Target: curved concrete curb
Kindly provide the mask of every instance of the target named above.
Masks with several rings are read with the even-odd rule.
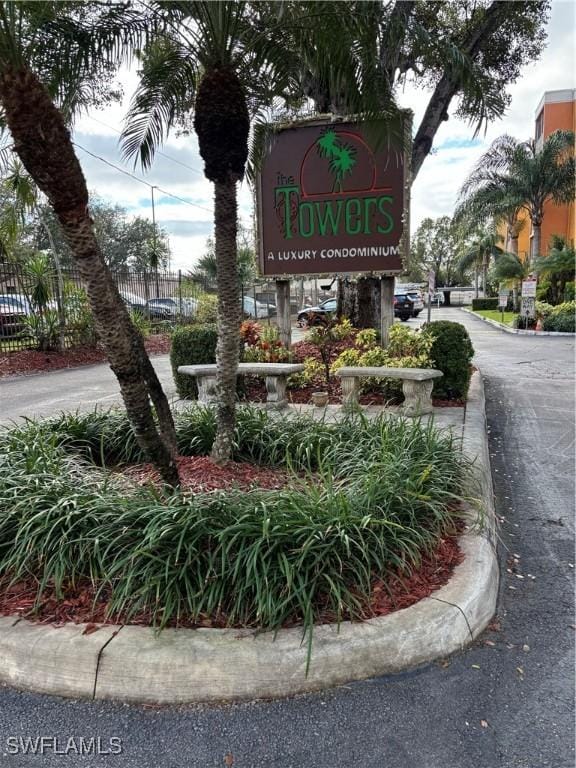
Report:
[[[483,385],[477,372],[472,379],[463,432],[463,450],[476,461],[478,484],[488,520],[483,535],[468,533],[460,541],[466,557],[446,586],[410,608],[362,623],[343,622],[338,630],[333,624],[315,627],[309,676],[305,676],[307,652],[300,628],[281,630],[277,634],[231,629],[166,629],[159,636],[149,628],[107,626],[84,636],[82,624],[56,628],[0,617],[0,680],[19,687],[58,695],[152,703],[189,703],[285,696],[319,689],[406,669],[462,649],[485,628],[495,610],[499,575],[495,552],[492,489],[485,424]]]
[[[499,322],[489,318],[484,317],[472,311],[461,307],[460,310],[475,317],[481,321],[499,329],[504,332],[517,335],[534,336],[539,336],[566,337],[571,338],[575,336],[576,334],[567,332],[551,332],[531,330],[517,329],[506,326]]]

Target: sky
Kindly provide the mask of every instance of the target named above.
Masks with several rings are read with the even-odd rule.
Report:
[[[196,137],[170,135],[147,172],[122,159],[118,143],[119,134],[137,79],[137,71],[125,71],[120,75],[125,95],[122,103],[91,111],[76,122],[73,138],[78,148],[78,154],[90,191],[109,202],[119,204],[127,210],[129,216],[152,216],[151,199],[153,184],[156,221],[168,232],[171,252],[170,269],[189,271],[204,252],[207,238],[213,233],[213,186],[203,177],[203,164],[198,152]],[[479,158],[497,136],[508,133],[521,140],[533,137],[535,111],[545,90],[576,88],[576,3],[572,0],[553,0],[546,47],[538,61],[524,68],[519,80],[508,89],[512,99],[506,115],[473,138],[474,127],[454,117],[443,123],[436,135],[433,152],[425,161],[412,189],[410,222],[412,233],[424,218],[452,214],[460,186]],[[430,97],[430,92],[407,85],[399,95],[399,104],[414,111],[414,126],[418,125]],[[252,192],[244,181],[239,188],[239,215],[247,227],[252,225]],[[142,179],[146,184],[106,164],[103,159]]]

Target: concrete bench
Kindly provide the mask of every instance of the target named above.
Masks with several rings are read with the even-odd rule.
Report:
[[[278,363],[240,363],[238,367],[238,375],[247,374],[266,377],[267,404],[271,408],[282,408],[287,405],[286,392],[287,376],[304,370],[304,364]],[[203,403],[211,403],[218,400],[216,385],[216,375],[217,367],[214,363],[205,365],[186,365],[178,367],[178,373],[196,377],[199,395],[198,400]]]
[[[404,398],[403,410],[405,414],[411,416],[431,413],[433,408],[431,396],[433,385],[433,380],[444,375],[441,371],[434,369],[400,368],[379,366],[381,367],[341,367],[336,374],[341,377],[342,395],[342,406],[344,410],[355,410],[358,406],[358,394],[362,378],[372,377],[401,379]]]

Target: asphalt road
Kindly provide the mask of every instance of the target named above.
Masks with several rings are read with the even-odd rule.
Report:
[[[116,766],[140,768],[210,768],[229,764],[241,768],[574,768],[573,662],[574,658],[574,341],[506,335],[457,310],[435,311],[435,315],[461,321],[469,328],[486,386],[488,423],[501,541],[502,584],[496,623],[466,652],[407,673],[353,684],[319,694],[272,702],[256,702],[218,708],[143,708],[107,703],[74,702],[0,688],[0,766]],[[49,748],[42,757],[9,754],[9,737],[60,737],[60,750],[70,736],[100,737],[105,749],[111,736],[122,740],[122,753],[83,760],[76,756],[55,756]],[[83,394],[67,388],[70,380],[61,375],[59,395],[73,408]],[[18,382],[20,412],[26,407],[25,381]],[[97,386],[96,368],[91,368],[90,386]],[[44,405],[32,393],[31,410]],[[32,382],[46,390],[45,380],[32,376]]]

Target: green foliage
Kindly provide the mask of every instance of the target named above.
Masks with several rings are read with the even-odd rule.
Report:
[[[59,341],[59,322],[57,310],[52,309],[45,309],[41,311],[34,312],[23,318],[23,326],[22,335],[32,338],[36,346],[39,351],[52,351],[57,349]]]
[[[544,318],[543,325],[543,330],[557,332],[576,333],[575,323],[576,324],[576,301],[569,301],[554,307],[550,313]]]
[[[296,389],[306,387],[315,384],[323,386],[325,382],[325,371],[323,365],[313,357],[306,357],[303,362],[304,366],[304,371],[290,375],[287,380],[287,384],[290,389]]]
[[[173,333],[170,355],[170,359],[174,378],[179,396],[184,399],[198,399],[198,390],[195,377],[181,375],[176,372],[180,365],[211,364],[216,362],[217,328],[213,325],[205,325],[196,324],[177,328]]]
[[[197,323],[201,325],[213,324],[217,324],[217,296],[210,294],[204,293],[197,299],[197,306],[194,318]]]
[[[554,309],[554,307],[546,302],[542,302],[537,300],[536,303],[536,314],[537,318],[544,319],[549,316]]]
[[[140,310],[131,308],[129,311],[130,318],[132,323],[136,329],[142,336],[143,338],[147,338],[151,332],[151,324],[149,318]]]
[[[468,390],[471,374],[471,362],[474,352],[468,333],[463,325],[449,321],[435,321],[430,323],[425,327],[424,332],[432,337],[433,341],[430,353],[433,367],[443,372],[443,377],[435,380],[433,393],[437,398],[457,399],[466,397]]]
[[[241,409],[235,434],[234,458],[284,467],[291,477],[286,489],[162,495],[156,488],[137,486],[97,468],[99,461],[140,460],[139,451],[124,413],[65,414],[49,422],[30,423],[3,433],[0,446],[0,574],[16,579],[36,575],[39,595],[48,583],[60,594],[68,584],[87,579],[110,595],[109,610],[128,620],[137,611],[148,611],[158,627],[179,619],[220,618],[225,624],[275,630],[288,621],[301,621],[310,641],[314,622],[327,613],[337,619],[360,618],[370,596],[372,579],[394,568],[408,574],[448,531],[453,531],[459,512],[455,502],[465,494],[470,479],[469,468],[450,433],[410,420],[353,418],[336,425],[299,417],[278,420],[259,410]],[[194,408],[175,416],[181,454],[206,454],[217,429],[213,410]]]
[[[333,332],[336,339],[341,340],[351,339],[354,335],[355,331],[351,321],[346,317],[341,317],[336,323],[333,329]]]
[[[427,279],[427,275],[430,270],[434,271],[437,287],[456,285],[460,276],[460,234],[458,228],[450,217],[444,216],[435,219],[425,218],[418,227],[411,241],[411,247],[407,277],[411,280],[420,281]]]
[[[498,309],[498,297],[494,298],[472,298],[472,311],[483,310],[489,310]]]
[[[113,270],[131,269],[139,271],[148,270],[156,266],[161,269],[166,269],[170,252],[167,232],[147,218],[139,216],[127,219],[128,211],[120,205],[108,203],[91,192],[90,201],[90,211],[94,224],[95,233],[107,265]],[[74,262],[72,252],[64,237],[56,217],[49,205],[39,206],[37,213],[30,221],[26,229],[25,239],[42,249],[55,248],[63,266],[70,268]]]
[[[376,345],[378,341],[378,334],[376,330],[372,328],[368,328],[366,329],[362,329],[358,331],[355,340],[355,346],[358,348],[364,348],[368,349]]]

